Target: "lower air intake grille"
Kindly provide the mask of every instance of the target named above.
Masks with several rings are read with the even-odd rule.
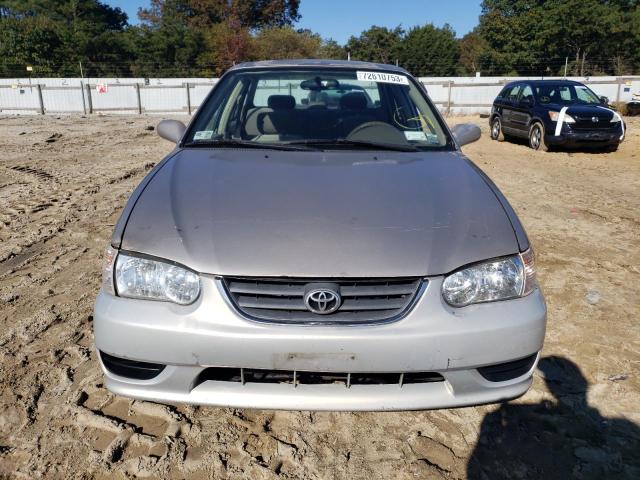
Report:
[[[105,368],[110,372],[116,375],[139,380],[148,380],[153,378],[160,374],[166,365],[153,363],[136,361],[113,356],[100,351],[100,357]]]
[[[478,372],[486,379],[493,382],[507,381],[523,375],[529,371],[535,362],[537,354],[533,354],[533,355],[517,360],[505,363],[478,368]]]
[[[246,384],[261,383],[307,385],[320,385],[339,384],[349,387],[357,385],[400,385],[439,382],[444,381],[444,377],[436,372],[378,373],[354,373],[318,372],[283,370],[251,369],[216,367],[210,367],[202,371],[195,384],[197,386],[207,381],[217,381]]]
[[[331,279],[327,280],[224,277],[222,281],[229,298],[237,310],[251,319],[278,323],[299,324],[361,324],[386,322],[399,319],[412,307],[419,293],[426,284],[426,280],[418,278],[364,279]]]

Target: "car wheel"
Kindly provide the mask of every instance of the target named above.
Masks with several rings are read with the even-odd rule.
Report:
[[[503,141],[505,140],[505,137],[501,127],[501,121],[499,117],[495,117],[491,124],[491,130],[490,135],[492,140]]]
[[[544,128],[541,123],[536,122],[530,127],[529,136],[529,144],[532,149],[536,150],[545,151],[545,152],[549,150],[549,148],[545,141],[545,137]]]

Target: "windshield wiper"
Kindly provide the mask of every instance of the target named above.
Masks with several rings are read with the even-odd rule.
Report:
[[[312,148],[303,146],[297,146],[289,144],[262,143],[250,141],[233,139],[214,139],[216,140],[192,141],[185,144],[184,147],[226,148],[247,148],[266,149],[290,151],[302,151],[317,150]]]
[[[418,148],[410,145],[400,145],[365,141],[342,139],[332,139],[328,140],[311,140],[287,142],[286,145],[298,145],[324,147],[340,146],[343,147],[354,147],[360,149],[367,149],[382,150],[406,152],[410,152],[421,151]]]

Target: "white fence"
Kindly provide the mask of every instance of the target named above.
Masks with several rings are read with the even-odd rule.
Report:
[[[190,114],[197,109],[218,79],[194,78],[151,79],[137,78],[118,79],[114,78],[46,78],[22,79],[0,79],[0,114],[81,114],[104,113],[133,114],[166,114],[177,113]],[[504,84],[515,80],[540,78],[536,77],[423,77],[419,79],[425,86],[435,104],[445,113],[458,114],[488,113],[494,99]],[[629,102],[633,93],[640,94],[640,76],[623,77],[574,77],[570,78],[584,83],[601,96],[606,96],[613,102]]]
[[[0,113],[19,114],[67,114],[78,113],[82,114],[103,113],[131,114],[154,113],[178,113],[191,114],[202,102],[215,83],[217,79],[192,78],[152,79],[136,78],[118,79],[114,78],[80,79],[40,78],[42,79],[0,79]]]

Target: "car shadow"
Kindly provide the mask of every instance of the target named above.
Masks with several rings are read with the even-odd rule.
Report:
[[[520,479],[640,479],[640,428],[634,423],[625,419],[605,417],[587,403],[587,381],[576,364],[564,357],[550,356],[541,359],[538,367],[554,400],[541,402],[537,404],[519,404],[503,403],[498,410],[486,416],[482,423],[479,439],[467,466],[467,474],[469,480]]]

